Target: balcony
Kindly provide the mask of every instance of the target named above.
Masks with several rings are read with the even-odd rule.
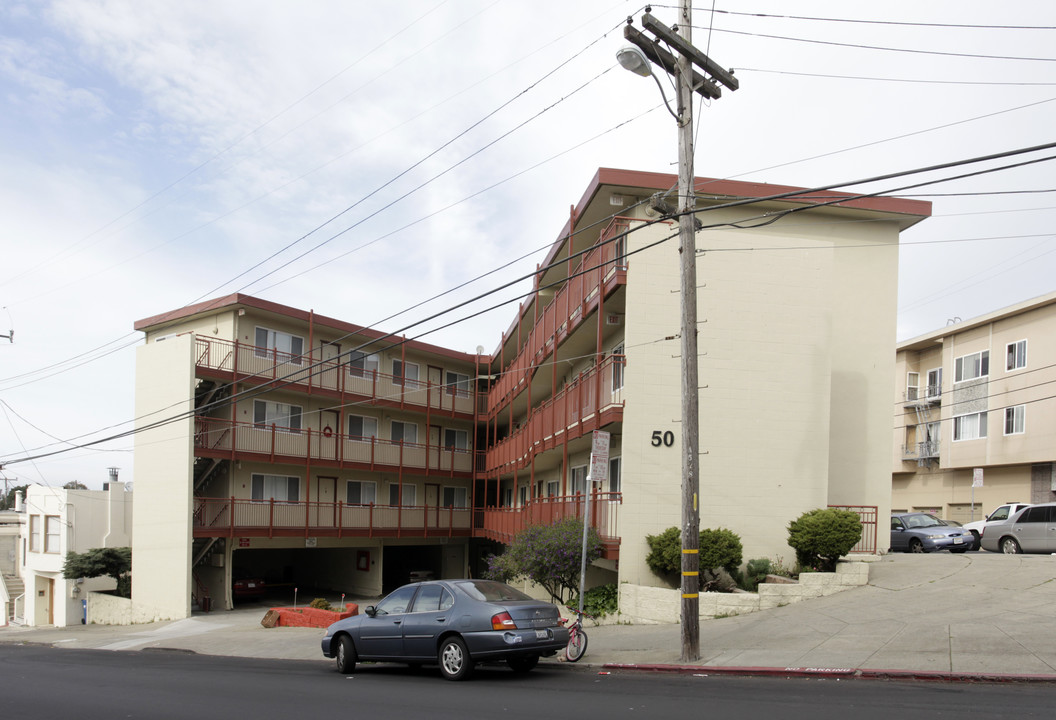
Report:
[[[902,447],[903,460],[910,461],[923,461],[939,458],[940,443],[937,441],[924,441],[922,442],[905,444]]]
[[[339,360],[320,360],[226,340],[195,336],[195,365],[199,374],[229,380],[260,383],[280,381],[282,386],[311,393],[318,392],[350,402],[367,402],[378,405],[426,409],[472,417],[475,409],[474,392],[428,381],[414,380],[351,366]]]
[[[584,255],[566,283],[558,290],[551,301],[542,312],[517,356],[505,369],[488,394],[488,408],[493,413],[504,402],[525,387],[536,367],[569,335],[574,331],[597,304],[602,294],[606,295],[626,280],[625,243],[608,241],[629,228],[630,220],[626,218],[616,218],[601,232],[598,243],[604,243]]]
[[[421,506],[353,505],[338,502],[289,502],[270,500],[263,501],[229,498],[196,498],[194,502],[193,533],[195,537],[381,537],[388,538],[411,537],[467,537],[471,535],[472,511],[468,508]]]
[[[537,498],[520,507],[503,507],[482,509],[476,512],[478,534],[493,540],[509,544],[520,531],[530,526],[551,524],[569,517],[582,518],[584,510],[584,498],[582,494],[568,496]],[[591,497],[590,524],[598,533],[604,547],[602,556],[608,559],[618,559],[620,539],[618,528],[618,512],[622,499],[622,494],[617,492],[594,492]]]
[[[539,498],[520,507],[478,509],[424,506],[352,505],[339,502],[265,501],[229,498],[194,498],[193,537],[345,537],[381,538],[484,537],[509,544],[518,532],[531,525],[550,524],[569,517],[582,518],[584,510],[583,494],[560,497]],[[621,493],[595,492],[591,498],[590,523],[597,531],[604,545],[603,558],[619,559],[618,509],[623,499]]]
[[[941,396],[942,390],[940,385],[930,385],[925,388],[925,394],[921,396],[919,387],[910,387],[904,392],[903,405],[906,407],[912,407],[924,405],[931,405],[941,403]]]
[[[621,422],[623,417],[622,380],[625,360],[623,356],[609,356],[604,362],[582,375],[549,400],[532,409],[522,426],[488,450],[485,460],[486,471],[493,476],[501,472],[524,468],[529,465],[532,456],[557,447],[562,440],[574,439],[613,422]],[[622,384],[614,389],[614,379]]]
[[[369,437],[350,436],[325,430],[283,428],[273,425],[259,425],[198,415],[195,419],[194,447],[196,456],[235,460],[242,459],[304,466],[308,462],[316,466],[396,472],[407,470],[426,475],[438,474],[453,477],[471,478],[475,468],[475,457],[484,455],[469,450]]]

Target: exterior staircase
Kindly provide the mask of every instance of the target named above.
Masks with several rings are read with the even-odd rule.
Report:
[[[24,608],[24,596],[25,590],[23,580],[17,576],[13,575],[4,574],[2,578],[3,582],[7,589],[10,600],[8,608],[8,614],[7,621],[9,625],[22,624],[23,615],[16,615],[16,608],[20,606]]]

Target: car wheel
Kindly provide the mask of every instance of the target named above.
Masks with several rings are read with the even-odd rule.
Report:
[[[354,672],[357,659],[357,655],[352,641],[350,637],[342,634],[338,640],[336,652],[336,668],[339,673],[348,674]]]
[[[1022,551],[1018,541],[1011,537],[1005,537],[1000,542],[1000,548],[1003,553],[1008,554],[1020,554]]]
[[[538,654],[537,655],[521,656],[508,658],[507,663],[514,672],[521,673],[526,673],[532,670],[538,664],[539,658]]]
[[[455,635],[444,640],[439,648],[438,660],[443,678],[450,680],[462,680],[467,678],[472,672],[474,664],[462,639]]]
[[[978,532],[974,530],[971,531],[973,538],[973,544],[970,550],[976,551],[981,549],[981,538]]]
[[[909,552],[914,553],[924,553],[925,551],[922,541],[916,538],[912,538],[909,543]]]

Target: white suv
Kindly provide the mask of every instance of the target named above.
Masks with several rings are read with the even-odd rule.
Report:
[[[1031,506],[1027,503],[1012,502],[1002,505],[997,508],[988,516],[983,520],[976,521],[964,524],[963,528],[970,531],[974,538],[974,542],[972,550],[976,550],[980,549],[980,537],[985,526],[989,523],[1005,521],[1021,509]]]

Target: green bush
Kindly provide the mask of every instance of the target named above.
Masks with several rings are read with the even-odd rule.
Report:
[[[736,573],[743,556],[743,550],[739,535],[727,529],[701,529],[699,537],[699,569],[704,570],[722,568],[732,575]],[[681,574],[681,533],[679,527],[671,527],[657,535],[650,535],[645,538],[651,550],[646,558],[647,565],[657,574],[668,577]]]
[[[752,592],[756,591],[759,584],[763,582],[768,574],[771,572],[771,561],[767,558],[756,558],[748,561],[739,585],[745,590]]]
[[[315,598],[309,603],[309,607],[317,609],[325,610],[329,611],[334,609],[330,602],[323,598]]]
[[[615,583],[595,587],[586,591],[584,595],[584,612],[592,617],[599,618],[609,614],[614,614],[618,612],[618,587]],[[570,607],[579,607],[577,599]]]
[[[579,587],[580,572],[583,555],[583,522],[576,518],[567,518],[549,526],[542,525],[531,526],[518,533],[502,555],[489,557],[489,568],[483,574],[484,578],[503,581],[518,577],[525,577],[544,588],[553,599],[564,600],[566,590],[574,590]],[[602,555],[602,543],[596,530],[592,526],[588,531],[586,564],[589,565]]]
[[[788,543],[796,552],[797,561],[802,569],[810,568],[827,572],[833,571],[839,558],[848,553],[861,539],[862,529],[858,515],[853,512],[836,508],[824,508],[805,512],[797,519],[789,523],[788,530],[789,538]]]

